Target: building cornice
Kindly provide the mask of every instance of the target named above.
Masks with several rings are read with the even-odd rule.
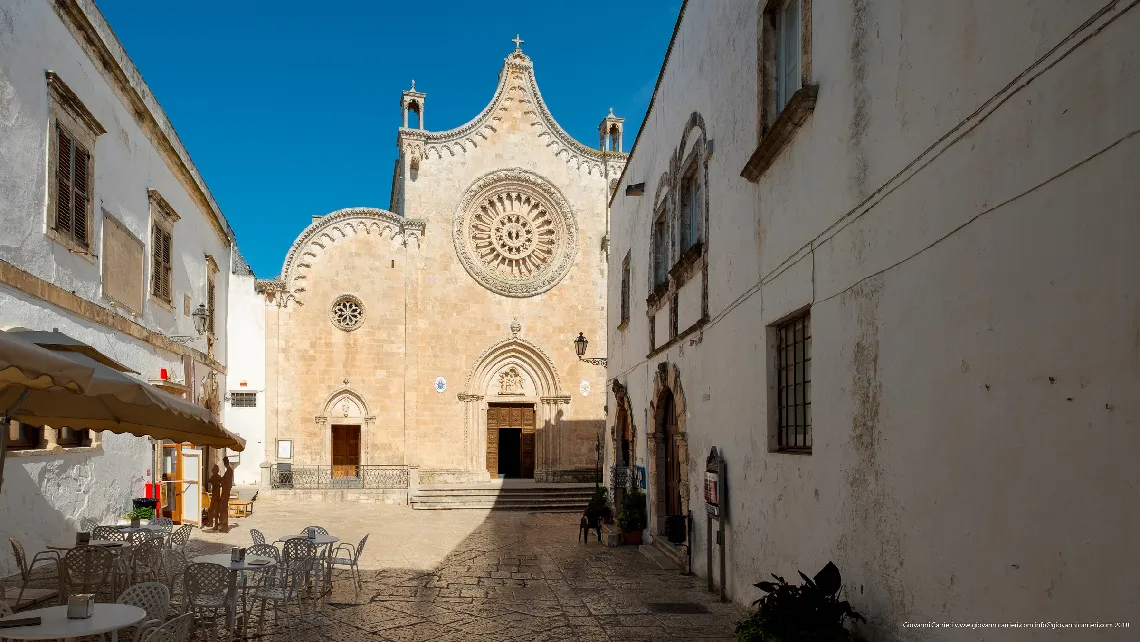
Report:
[[[51,4],[78,43],[118,95],[123,103],[184,185],[194,200],[198,202],[222,243],[228,247],[234,240],[233,232],[162,108],[123,48],[93,0],[51,0]]]

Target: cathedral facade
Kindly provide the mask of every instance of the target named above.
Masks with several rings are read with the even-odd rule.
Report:
[[[288,463],[295,470],[320,467],[333,477],[353,479],[373,466],[417,466],[420,484],[475,482],[501,477],[546,481],[594,481],[597,442],[605,423],[605,367],[580,360],[572,342],[582,332],[597,348],[605,345],[608,198],[626,161],[621,149],[621,119],[609,115],[601,122],[599,150],[577,142],[556,123],[540,96],[531,60],[517,47],[505,60],[491,103],[469,123],[446,132],[425,129],[426,95],[413,87],[401,95],[403,117],[389,209],[354,207],[315,217],[289,250],[280,278],[258,283],[266,298],[266,464]]]

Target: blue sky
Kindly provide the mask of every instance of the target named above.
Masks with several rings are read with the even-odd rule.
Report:
[[[516,31],[525,41],[522,48],[533,59],[540,88],[556,120],[572,135],[589,146],[597,145],[597,126],[610,107],[626,120],[625,146],[630,149],[651,95],[682,0],[627,0],[496,3],[474,0],[404,2],[341,0],[314,2],[247,0],[198,0],[184,3],[99,0],[99,7],[164,108],[238,237],[239,247],[259,278],[278,277],[287,249],[313,216],[352,206],[388,207],[401,93],[415,78],[417,89],[427,93],[425,124],[432,130],[450,129],[469,121],[491,100],[503,58],[513,50]]]

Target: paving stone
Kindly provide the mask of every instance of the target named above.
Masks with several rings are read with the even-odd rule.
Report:
[[[361,560],[363,586],[358,592],[347,573],[334,575],[333,593],[321,602],[319,612],[299,620],[295,609],[275,627],[271,616],[260,639],[269,642],[533,642],[627,640],[733,641],[732,627],[743,614],[735,605],[721,603],[704,589],[703,579],[660,569],[633,547],[608,548],[594,544],[573,544],[578,524],[569,515],[466,511],[412,511],[406,507],[380,506],[361,512],[358,505],[307,505],[298,501],[286,509],[257,511],[228,533],[196,533],[190,548],[192,555],[226,551],[232,545],[249,545],[248,528],[257,528],[268,535],[297,532],[317,515],[329,531],[347,541],[357,541],[364,533],[372,533]],[[649,602],[693,602],[706,606],[710,613],[666,614],[650,612]]]

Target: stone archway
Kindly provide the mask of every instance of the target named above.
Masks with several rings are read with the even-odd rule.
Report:
[[[651,405],[652,424],[648,436],[649,485],[651,489],[651,524],[655,529],[655,534],[664,536],[666,520],[669,515],[687,515],[689,508],[689,475],[686,419],[686,404],[679,371],[674,363],[663,362],[658,365],[653,382],[654,390]]]
[[[636,464],[637,450],[636,428],[633,418],[632,406],[627,389],[615,378],[611,384],[617,408],[614,423],[610,430],[611,451],[613,466],[611,473],[611,482],[612,500],[615,507],[620,508],[623,492],[636,484],[633,471]]]
[[[492,345],[479,356],[468,375],[464,391],[457,396],[465,404],[464,427],[465,463],[474,478],[485,480],[491,477],[488,467],[488,410],[493,407],[533,408],[534,424],[533,449],[533,476],[536,481],[551,481],[553,468],[561,459],[560,447],[561,417],[559,406],[570,402],[570,396],[562,393],[560,379],[550,358],[537,346],[519,337],[521,326],[516,322],[511,325],[511,337]]]

